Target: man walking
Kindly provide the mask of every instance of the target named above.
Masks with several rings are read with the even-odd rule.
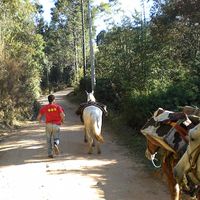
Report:
[[[51,94],[48,97],[49,104],[42,106],[37,117],[37,119],[41,124],[41,120],[43,116],[45,116],[46,128],[47,145],[48,149],[48,156],[49,158],[53,158],[53,150],[57,156],[59,154],[59,150],[58,146],[60,141],[60,125],[63,123],[65,115],[64,113],[64,109],[59,105],[55,103],[55,96]]]

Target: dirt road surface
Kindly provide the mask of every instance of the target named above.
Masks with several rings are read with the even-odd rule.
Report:
[[[112,134],[104,130],[105,143],[102,146],[102,154],[97,156],[96,152],[92,155],[87,155],[87,145],[83,141],[83,126],[78,116],[75,115],[76,106],[65,99],[66,95],[72,90],[69,89],[55,93],[57,102],[61,104],[64,108],[66,113],[66,118],[64,124],[61,129],[61,145],[60,143],[61,154],[51,159],[47,158],[47,153],[46,140],[44,132],[44,125],[40,125],[36,122],[31,122],[7,138],[0,142],[0,200],[168,200],[170,199],[167,187],[163,182],[157,179],[145,170],[142,164],[127,156],[127,148],[118,145],[112,137]],[[41,103],[47,103],[46,97],[42,97]]]

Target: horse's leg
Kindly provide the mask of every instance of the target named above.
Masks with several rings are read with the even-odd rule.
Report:
[[[168,185],[170,191],[171,197],[172,200],[181,200],[180,195],[180,190],[179,185],[176,184],[176,181],[173,175],[173,169],[171,165],[170,159],[167,155],[163,161],[163,172],[166,176],[168,184]]]
[[[92,139],[91,134],[92,133],[88,132],[90,134],[87,135],[89,147],[88,152],[88,154],[92,154],[93,152],[93,146],[92,148],[93,141],[93,137]]]
[[[175,187],[175,198],[173,199],[177,200],[180,200],[181,199],[180,194],[181,194],[180,190],[180,186],[177,182],[176,184]]]
[[[173,156],[173,159],[170,163],[170,165],[169,170],[170,168],[170,173],[172,180],[173,184],[175,185],[174,190],[175,200],[181,200],[182,198],[182,193],[180,185],[179,185],[174,176],[174,168],[177,163],[177,161]]]
[[[93,140],[92,146],[95,147],[95,140]]]
[[[174,196],[174,186],[176,186],[172,184],[170,179],[172,178],[169,177],[169,173],[168,172],[166,160],[165,160],[162,165],[163,174],[164,174],[167,179],[168,187],[170,192],[171,198],[171,200],[176,200]]]
[[[100,144],[97,140],[97,153],[100,154],[101,154]]]
[[[200,200],[200,192],[198,192],[196,196],[197,196],[197,200]]]
[[[198,189],[195,196],[196,198],[196,200],[200,200],[200,189],[198,185]]]
[[[84,128],[84,142],[87,143],[89,141],[87,139],[86,128]]]
[[[92,142],[89,141],[89,147],[88,154],[92,154],[93,152]]]

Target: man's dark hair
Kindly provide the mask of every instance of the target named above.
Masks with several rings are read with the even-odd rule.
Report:
[[[51,94],[51,95],[48,96],[48,100],[50,104],[51,103],[55,100],[55,96]]]

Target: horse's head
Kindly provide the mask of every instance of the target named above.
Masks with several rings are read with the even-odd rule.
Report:
[[[152,161],[153,166],[157,168],[161,167],[161,165],[159,165],[159,166],[155,164],[155,161],[159,160],[156,157],[156,155],[160,147],[160,144],[150,136],[146,135],[146,137],[147,141],[146,139],[147,144],[146,148],[145,155],[147,158],[148,159]]]
[[[154,139],[151,137],[146,135],[146,145],[147,143],[146,147],[145,156],[150,160],[152,159],[152,155],[153,155],[159,150],[160,146],[158,142]]]
[[[200,156],[199,158],[200,152],[200,122],[199,124],[194,127],[195,128],[190,129],[189,134],[189,143],[186,152],[184,153],[182,157],[177,164],[174,169],[174,174],[176,178],[179,183],[185,183],[185,180],[187,183],[186,176],[188,177],[189,176],[193,183],[198,184],[200,183]]]
[[[93,91],[90,93],[89,94],[86,90],[87,98],[87,102],[96,102],[96,100],[94,96],[94,91]]]
[[[158,108],[154,113],[152,116],[146,123],[141,130],[142,134],[146,137],[147,141],[147,146],[145,154],[147,158],[153,161],[158,150],[161,148],[166,151],[172,152],[176,154],[177,151],[183,149],[182,147],[185,143],[182,137],[178,132],[184,132],[182,133],[188,132],[185,130],[185,126],[183,129],[180,124],[176,123],[182,116],[182,115],[175,113],[171,111],[165,110],[161,108]],[[172,127],[176,126],[176,128]]]
[[[160,136],[157,130],[160,126],[160,124],[157,119],[157,117],[163,113],[165,111],[161,108],[160,108],[156,110],[151,118],[147,120],[147,121],[143,127],[142,127],[141,131],[144,136],[145,136],[147,145],[146,147],[145,156],[150,160],[152,160],[152,157],[156,154],[160,147],[159,143],[155,140],[155,137],[160,137]]]
[[[189,119],[185,113],[181,112],[174,112],[166,110],[159,108],[158,110],[154,112],[153,116],[148,120],[141,130],[144,136],[148,135],[155,139],[162,145],[164,145],[164,148],[175,153],[176,152],[182,154],[184,153],[187,142],[187,137],[188,131],[192,126],[193,128],[193,122]]]

